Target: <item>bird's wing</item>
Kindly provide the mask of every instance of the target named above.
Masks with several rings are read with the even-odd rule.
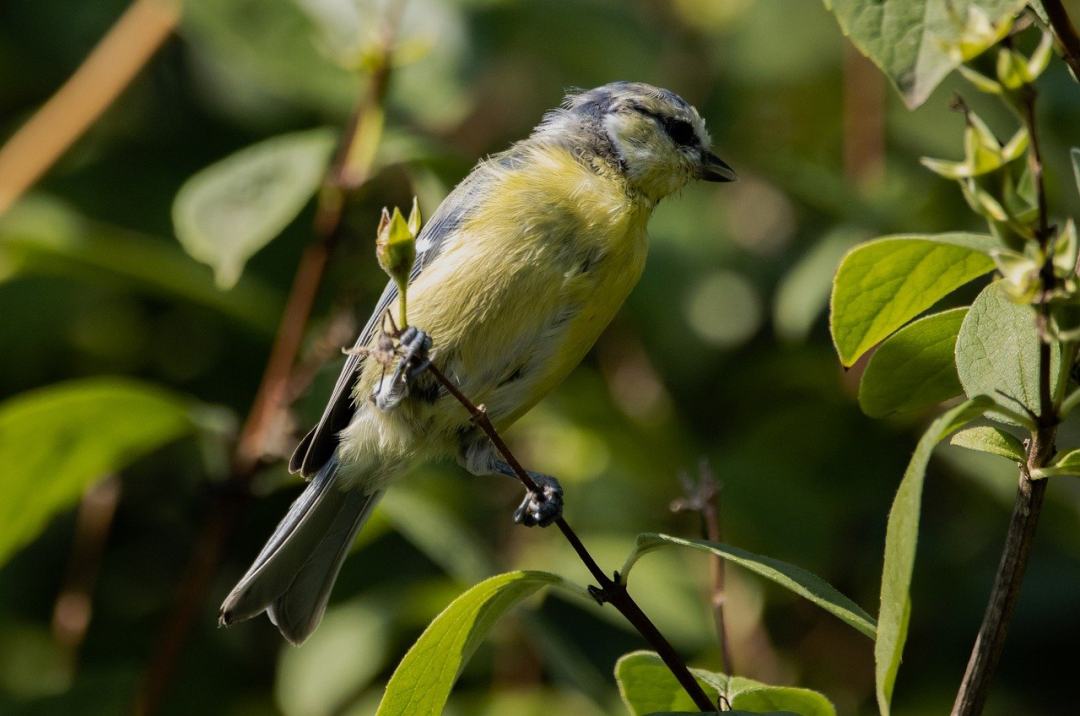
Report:
[[[308,477],[314,475],[333,455],[338,443],[338,435],[349,424],[356,409],[353,393],[355,383],[361,372],[364,358],[356,352],[350,352],[319,422],[299,443],[290,460],[289,471]],[[482,169],[477,169],[453,190],[442,203],[417,238],[417,256],[410,275],[410,283],[439,255],[448,237],[452,235],[464,221],[470,206],[474,206],[481,185],[485,183]],[[386,311],[398,296],[396,283],[389,281],[374,310],[354,344],[354,348],[369,346]]]

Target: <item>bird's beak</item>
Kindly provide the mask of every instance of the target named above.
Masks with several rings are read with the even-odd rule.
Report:
[[[712,182],[727,182],[736,181],[738,178],[734,170],[726,163],[713,153],[707,150],[703,150],[702,154],[701,171],[701,179]]]

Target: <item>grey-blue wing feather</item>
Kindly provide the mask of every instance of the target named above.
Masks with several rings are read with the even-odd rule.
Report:
[[[353,391],[363,365],[363,356],[352,352],[347,358],[319,422],[299,443],[290,460],[289,470],[307,477],[314,475],[333,455],[337,446],[339,433],[349,424],[356,409]],[[414,280],[440,253],[448,237],[456,231],[475,202],[480,186],[484,184],[482,168],[476,170],[451,192],[421,231],[417,241],[418,253],[411,272],[410,281]],[[375,308],[354,344],[354,349],[368,346],[373,338],[386,311],[398,297],[397,285],[391,280],[380,297]]]

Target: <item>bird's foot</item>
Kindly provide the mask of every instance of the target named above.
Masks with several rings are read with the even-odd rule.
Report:
[[[530,471],[529,474],[538,487],[538,492],[529,491],[520,505],[514,513],[514,521],[528,527],[537,526],[546,527],[561,517],[563,509],[563,489],[555,477]]]
[[[432,339],[426,332],[413,326],[408,326],[398,337],[398,359],[393,372],[388,379],[384,376],[377,386],[372,396],[374,404],[381,410],[386,411],[392,410],[408,395],[410,383],[424,371],[430,364],[429,352],[432,345]]]

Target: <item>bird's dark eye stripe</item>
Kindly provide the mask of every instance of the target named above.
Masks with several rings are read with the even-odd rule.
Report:
[[[698,140],[696,133],[693,127],[688,121],[667,117],[661,120],[662,125],[666,132],[676,144],[684,146],[696,144]]]
[[[651,110],[637,103],[629,104],[632,109],[657,121],[672,140],[677,144],[683,146],[697,145],[698,139],[692,124],[686,120],[665,116]]]

